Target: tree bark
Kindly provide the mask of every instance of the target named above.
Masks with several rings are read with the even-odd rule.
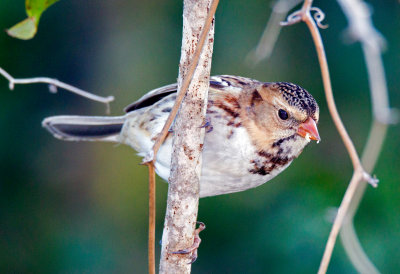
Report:
[[[207,103],[211,62],[213,48],[214,26],[213,22],[204,45],[199,61],[186,95],[173,126],[174,132],[173,151],[169,183],[167,207],[163,232],[160,268],[160,273],[190,273],[191,268],[190,261],[190,255],[171,254],[173,252],[190,247],[193,243],[198,209],[199,195],[199,185],[202,162],[201,155],[205,131],[201,126],[205,123],[205,116]],[[178,91],[180,90],[182,82],[186,75],[196,49],[209,9],[211,0],[184,0],[183,21],[183,32],[180,64],[179,68]]]

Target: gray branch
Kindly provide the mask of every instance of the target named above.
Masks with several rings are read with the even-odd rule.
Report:
[[[57,88],[61,88],[69,91],[78,95],[89,99],[95,101],[107,104],[107,111],[109,108],[109,103],[113,101],[115,97],[111,96],[105,97],[99,96],[67,84],[56,79],[45,77],[24,78],[20,79],[12,77],[10,74],[0,67],[0,75],[4,76],[9,82],[9,86],[10,90],[14,89],[15,84],[25,84],[44,83],[49,85],[50,92],[55,93],[57,92]]]
[[[192,246],[193,242],[198,209],[199,193],[199,185],[202,161],[201,154],[205,131],[201,126],[205,120],[211,63],[211,59],[213,50],[214,24],[212,24],[205,43],[195,72],[185,98],[182,104],[174,125],[174,134],[171,176],[169,180],[168,198],[162,242],[160,273],[190,273],[191,268],[189,255],[172,254],[172,253]],[[178,92],[191,62],[212,0],[184,0],[183,23],[183,33],[178,84]]]

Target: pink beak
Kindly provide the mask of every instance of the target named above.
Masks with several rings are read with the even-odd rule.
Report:
[[[321,140],[319,135],[317,127],[315,122],[310,116],[306,121],[301,124],[300,125],[298,130],[297,133],[298,134],[304,138],[306,138],[307,134],[308,134],[310,139],[313,140],[319,141]]]

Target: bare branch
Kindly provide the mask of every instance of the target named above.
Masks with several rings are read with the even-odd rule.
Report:
[[[204,44],[209,33],[219,0],[214,0],[212,3],[203,28],[193,56],[192,62],[188,63],[189,68],[185,78],[182,81],[175,103],[167,120],[153,147],[153,149],[150,154],[145,157],[144,162],[147,165],[152,166],[152,171],[149,170],[149,203],[150,207],[155,208],[155,193],[152,193],[155,189],[154,173],[154,161],[156,158],[158,150],[168,134],[169,129],[176,116],[183,99],[190,84],[194,73],[199,61]],[[154,252],[155,216],[155,211],[154,214],[149,214],[149,224],[153,225],[149,229],[149,271],[154,270],[155,272]]]
[[[313,39],[316,49],[321,68],[323,83],[328,106],[331,116],[344,143],[352,161],[354,170],[355,170],[361,166],[359,158],[351,139],[348,134],[342,122],[339,114],[336,107],[333,95],[329,71],[323,43],[317,27],[310,13],[312,1],[305,1],[302,10],[295,12],[295,16],[289,16],[287,22],[288,24],[297,23],[299,17],[306,23],[309,29]]]
[[[174,105],[166,122],[155,143],[154,144],[153,149],[149,155],[147,155],[143,161],[144,163],[154,161],[161,145],[169,133],[169,129],[177,114],[181,104],[186,94],[186,91],[190,84],[195,70],[198,64],[200,57],[208,32],[204,31],[210,29],[217,6],[218,6],[219,0],[213,0],[210,10],[201,34],[191,63],[188,69],[187,76],[183,79],[182,83],[182,87],[179,91]]]
[[[194,9],[196,2],[191,3],[193,12],[193,16],[198,16],[197,21],[201,22],[199,14],[204,13],[204,8],[209,9],[204,26],[201,26],[197,29],[191,29],[193,37],[184,37],[182,40],[182,52],[180,68],[180,75],[178,83],[178,93],[177,98],[169,116],[163,128],[154,144],[152,152],[146,156],[143,162],[149,166],[149,256],[149,273],[155,273],[154,251],[155,227],[155,185],[154,162],[157,156],[157,152],[168,134],[169,129],[177,114],[182,102],[191,83],[195,70],[201,59],[203,64],[203,73],[202,78],[206,77],[205,86],[203,78],[203,86],[198,84],[198,95],[202,97],[203,102],[192,102],[194,106],[198,103],[204,109],[203,114],[197,117],[201,119],[205,114],[206,101],[209,82],[208,81],[210,70],[214,31],[212,23],[219,0],[214,0],[210,7],[208,2],[198,3],[204,7]],[[162,255],[160,266],[160,272],[168,271],[174,268],[165,258],[171,255],[169,251],[168,240],[163,241]],[[185,2],[185,7],[188,7],[184,12],[184,35],[187,35],[185,28],[191,28],[193,23],[185,21],[185,12],[187,13],[191,10]],[[194,53],[191,55],[193,49],[187,41],[195,41],[194,37],[199,37]],[[200,154],[204,130],[200,129],[200,137],[198,144],[200,149],[196,149]],[[198,192],[195,204],[194,222],[197,216]],[[208,46],[201,56],[207,37],[208,37]],[[163,237],[168,238],[168,230],[164,230]],[[168,207],[173,203],[170,200],[171,194],[168,200]],[[190,267],[183,265],[185,270],[190,270]],[[197,75],[197,80],[200,84],[200,75]],[[190,122],[195,123],[199,119],[194,119]],[[165,227],[168,228],[167,223],[168,219],[166,215],[166,222]],[[199,163],[201,163],[201,159],[199,155]],[[205,93],[201,96],[200,91]],[[186,123],[189,127],[191,123]],[[178,136],[179,128],[176,132]],[[169,211],[167,206],[167,216]]]
[[[349,22],[347,33],[350,39],[361,42],[366,62],[371,95],[371,101],[374,120],[371,127],[368,140],[363,152],[362,163],[366,171],[372,172],[381,150],[386,135],[388,124],[397,122],[398,117],[394,111],[389,108],[389,99],[382,58],[381,54],[385,44],[384,38],[374,27],[372,23],[370,9],[364,2],[357,0],[338,0]],[[359,241],[354,228],[354,218],[365,191],[367,184],[362,181],[356,190],[348,211],[340,233],[343,246],[355,268],[361,273],[379,273],[379,272],[365,253]]]
[[[179,94],[186,93],[174,126],[174,134],[173,149],[166,215],[163,234],[160,267],[160,273],[190,273],[192,259],[185,255],[177,254],[177,251],[193,246],[199,199],[199,186],[202,160],[201,154],[205,131],[201,126],[205,120],[213,46],[214,36],[213,17],[219,0],[205,0],[201,1],[191,0],[184,0],[183,23],[183,33],[180,66],[178,82],[178,88]],[[191,74],[194,70],[193,79]]]
[[[246,64],[250,66],[254,66],[260,62],[264,59],[268,58],[271,54],[276,42],[280,32],[281,28],[280,22],[286,18],[288,12],[297,5],[303,1],[301,0],[278,0],[273,6],[271,15],[268,21],[263,33],[257,46],[247,55],[246,60]]]
[[[155,197],[156,191],[155,174],[154,165],[151,163],[147,163],[149,174],[149,221],[148,244],[148,262],[149,274],[155,274],[155,228],[156,210]]]
[[[312,0],[305,0],[301,10],[292,14],[284,24],[288,25],[299,22],[299,18],[307,24],[313,39],[316,49],[321,69],[322,77],[329,110],[332,118],[343,141],[352,161],[354,172],[351,180],[345,194],[340,206],[329,236],[318,273],[326,273],[330,260],[337,236],[345,218],[351,202],[359,185],[362,181],[366,181],[376,187],[377,180],[366,173],[361,164],[360,160],[353,144],[341,120],[335,105],[330,78],[328,66],[322,40],[316,24],[311,15],[312,10],[322,13],[317,9],[312,7]],[[320,14],[317,19],[322,17]]]
[[[70,85],[60,81],[59,80],[46,77],[24,78],[19,79],[11,76],[10,74],[0,67],[0,74],[6,78],[9,82],[9,86],[10,90],[14,89],[15,84],[25,84],[44,83],[49,84],[49,90],[53,93],[57,92],[57,87],[64,89],[91,100],[103,103],[107,105],[107,112],[109,112],[109,103],[115,100],[113,96],[104,97],[93,94]]]

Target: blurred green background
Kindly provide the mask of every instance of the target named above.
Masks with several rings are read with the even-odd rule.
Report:
[[[147,169],[139,164],[141,160],[130,147],[99,143],[69,143],[56,140],[41,128],[41,120],[47,116],[65,114],[105,115],[105,107],[61,90],[55,95],[48,93],[46,85],[17,86],[10,92],[6,79],[0,79],[0,273],[88,273],[127,272],[144,273],[147,269]],[[290,81],[303,86],[313,94],[321,107],[320,132],[322,143],[309,145],[300,157],[285,172],[269,183],[246,192],[200,199],[199,218],[208,227],[201,235],[203,241],[199,250],[199,259],[193,266],[193,273],[313,273],[317,270],[331,225],[327,217],[330,208],[338,206],[352,173],[351,163],[327,110],[314,47],[304,23],[283,29],[271,58],[252,69],[244,64],[245,55],[257,44],[271,11],[271,1],[221,1],[216,17],[216,30],[212,74],[229,74],[246,76],[265,81]],[[62,0],[43,14],[36,37],[29,41],[16,40],[0,32],[0,66],[16,77],[50,76],[101,95],[113,95],[117,98],[111,106],[113,115],[121,115],[123,107],[153,88],[174,82],[177,77],[180,53],[182,1],[94,1]],[[369,187],[356,220],[356,228],[365,249],[383,273],[396,273],[400,267],[400,215],[399,183],[400,169],[399,126],[390,128],[379,162],[374,172],[381,181],[377,190]],[[322,31],[327,53],[338,109],[360,153],[365,143],[371,116],[368,85],[363,57],[359,44],[346,45],[341,36],[348,23],[335,1],[315,1],[326,12],[329,28]],[[370,2],[374,10],[374,23],[387,39],[388,47],[384,57],[392,106],[399,106],[400,65],[400,6],[398,1],[374,1]],[[0,5],[0,29],[5,29],[25,18],[24,0],[1,0]],[[157,185],[157,243],[161,238],[168,185],[160,179]],[[339,242],[334,251],[329,273],[355,273]],[[157,259],[160,248],[157,244]]]

